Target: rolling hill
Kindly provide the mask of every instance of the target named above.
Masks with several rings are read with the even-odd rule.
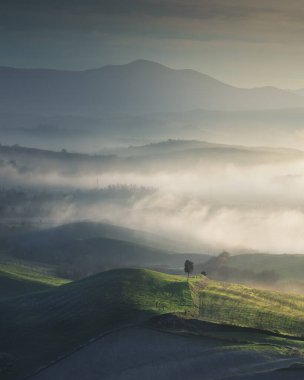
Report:
[[[303,338],[304,316],[304,295],[292,296],[289,294],[259,290],[240,285],[212,281],[208,281],[206,286],[203,286],[199,292],[199,315],[203,320],[239,326],[248,327],[289,335],[293,335]]]
[[[140,157],[141,161],[154,162],[160,161],[165,165],[170,165],[173,161],[178,161],[186,167],[189,162],[195,163],[196,160],[205,161],[209,160],[212,162],[234,162],[235,164],[246,163],[252,163],[290,160],[303,158],[304,152],[298,149],[278,148],[258,146],[252,147],[237,145],[219,144],[196,140],[188,140],[168,139],[170,140],[139,146],[131,147],[123,149],[113,150],[119,157],[128,158],[136,163],[136,158]]]
[[[75,174],[86,176],[94,176],[112,172],[140,172],[168,170],[173,171],[185,170],[189,171],[189,167],[197,168],[203,165],[217,164],[224,165],[231,163],[238,165],[255,165],[265,163],[298,161],[303,159],[304,151],[293,149],[262,147],[250,147],[238,145],[217,144],[195,140],[178,140],[170,139],[166,141],[122,149],[114,149],[104,154],[98,155],[71,153],[64,151],[60,152],[15,146],[0,146],[0,164],[8,173],[13,172],[14,179],[27,173],[44,176],[55,173],[69,177],[75,176]],[[9,173],[5,176],[9,180]]]
[[[54,265],[57,269],[56,274],[60,277],[78,279],[92,274],[111,269],[123,267],[149,267],[172,273],[182,273],[185,259],[190,259],[202,263],[209,259],[210,255],[189,253],[176,253],[172,250],[156,248],[162,246],[168,248],[178,243],[171,242],[152,234],[103,223],[83,222],[76,222],[44,230],[33,231],[23,235],[18,235],[7,239],[5,246],[10,256],[26,260]]]
[[[304,255],[298,254],[273,254],[251,253],[235,255],[230,255],[225,252],[196,267],[197,274],[202,270],[207,272],[210,277],[214,279],[253,285],[254,286],[261,286],[265,288],[270,288],[287,292],[295,292],[303,294],[304,286],[303,276],[304,260]]]
[[[160,111],[187,111],[199,108],[218,110],[237,109],[266,109],[304,107],[304,102],[302,97],[289,91],[269,87],[249,89],[237,88],[220,82],[206,75],[190,70],[174,70],[154,62],[139,60],[125,65],[117,66],[106,66],[99,69],[83,71],[69,71],[26,69],[17,69],[6,67],[0,68],[0,81],[1,85],[0,94],[1,105],[0,109],[6,112],[46,114],[79,114],[93,116],[100,115],[104,113],[140,113]]]
[[[229,144],[236,144],[256,146],[275,146],[296,147],[300,149],[303,145],[299,137],[299,131],[303,128],[304,108],[277,109],[240,111],[215,111],[200,109],[182,112],[155,112],[143,115],[109,114],[93,117],[86,117],[74,115],[39,115],[33,114],[0,112],[0,138],[3,143],[38,147],[42,149],[52,149],[65,148],[70,151],[87,152],[93,153],[116,146],[140,145],[154,141],[160,141],[170,138],[203,140]]]
[[[69,281],[62,278],[55,277],[46,271],[46,268],[33,263],[16,261],[2,255],[0,257],[0,300],[6,298],[20,295],[30,293],[52,289],[53,287],[62,285],[69,282]]]
[[[71,351],[99,335],[126,326],[134,326],[147,320],[152,316],[168,313],[180,313],[182,317],[200,319],[223,324],[254,328],[259,330],[244,330],[233,331],[230,327],[222,336],[216,327],[202,334],[216,337],[222,342],[233,341],[239,345],[243,342],[249,350],[281,350],[286,353],[292,347],[297,350],[304,350],[304,345],[302,341],[279,337],[272,337],[270,333],[263,335],[262,330],[292,335],[296,337],[302,336],[304,320],[303,314],[304,306],[304,298],[299,296],[285,296],[279,293],[269,292],[211,281],[203,277],[191,278],[189,284],[185,277],[168,275],[144,269],[125,269],[105,272],[80,281],[64,285],[48,291],[6,299],[0,302],[0,320],[1,332],[0,351],[7,360],[2,365],[3,379],[13,379],[30,372]]]
[[[44,364],[64,353],[108,330],[127,324],[138,322],[144,317],[146,318],[160,311],[164,312],[190,310],[192,306],[191,295],[185,278],[170,276],[144,270],[133,270],[129,269],[112,271],[57,288],[51,291],[38,293],[0,302],[0,316],[1,336],[0,351],[5,352],[17,362],[9,377],[14,375],[21,371],[37,368],[37,363]]]
[[[287,282],[291,280],[301,281],[303,279],[304,255],[282,254],[246,254],[240,255],[231,256],[229,262],[228,261],[229,266],[240,269],[248,269],[254,266],[258,271],[265,270],[273,270],[279,275],[281,280]]]
[[[29,233],[22,235],[22,243],[26,247],[27,245],[36,244],[46,245],[53,244],[59,244],[62,242],[72,240],[80,240],[98,238],[103,238],[124,241],[136,244],[140,244],[152,247],[172,249],[176,249],[175,242],[157,235],[143,231],[136,230],[107,223],[86,221],[79,221],[56,226],[48,229],[33,231]]]

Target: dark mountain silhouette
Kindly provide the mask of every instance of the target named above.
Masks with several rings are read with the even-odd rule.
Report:
[[[248,89],[237,88],[223,83],[208,76],[192,70],[175,70],[153,62],[139,60],[128,64],[119,66],[105,66],[99,69],[83,71],[63,71],[43,69],[19,69],[4,67],[0,68],[0,112],[21,112],[45,114],[77,114],[94,116],[109,113],[138,113],[168,111],[185,111],[199,108],[221,110],[273,109],[299,107],[304,106],[304,101],[303,97],[292,92],[271,87]]]

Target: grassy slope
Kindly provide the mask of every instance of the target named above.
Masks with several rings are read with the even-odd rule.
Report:
[[[6,262],[0,262],[0,299],[10,297],[17,296],[28,293],[50,289],[55,286],[63,285],[69,281],[67,280],[58,278],[46,273],[45,272],[44,268],[37,265],[33,265],[15,262],[11,260],[6,260]]]
[[[192,306],[191,294],[186,280],[182,277],[166,275],[146,270],[137,270],[128,269],[109,271],[78,282],[65,285],[50,291],[33,294],[0,302],[0,326],[5,327],[1,333],[0,352],[5,352],[13,357],[16,361],[13,371],[4,378],[13,378],[37,367],[37,363],[42,365],[57,357],[69,351],[99,334],[125,324],[137,322],[144,318],[156,313],[190,310]]]
[[[304,296],[287,294],[276,292],[265,291],[247,287],[242,285],[211,281],[211,280],[201,287],[197,287],[200,295],[199,301],[200,305],[199,314],[202,319],[214,322],[254,328],[300,337],[304,337]]]
[[[242,286],[211,281],[201,277],[191,279],[189,287],[185,277],[168,275],[144,269],[124,269],[105,272],[80,281],[68,284],[45,291],[0,301],[0,326],[2,327],[0,345],[0,352],[5,352],[15,360],[14,368],[2,375],[1,379],[12,379],[31,371],[70,351],[100,334],[127,324],[134,324],[145,320],[152,315],[173,312],[186,312],[209,321],[276,331],[297,336],[302,334],[304,323],[304,297],[296,296],[288,296],[283,294],[258,290]]]

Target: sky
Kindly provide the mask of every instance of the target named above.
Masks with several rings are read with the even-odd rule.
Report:
[[[302,0],[125,0],[0,0],[0,65],[31,68],[47,68],[80,70],[100,67],[107,64],[124,64],[137,59],[146,59],[158,62],[173,68],[191,68],[210,75],[227,83],[242,87],[271,86],[294,89],[304,87],[303,65],[304,57],[304,5]]]

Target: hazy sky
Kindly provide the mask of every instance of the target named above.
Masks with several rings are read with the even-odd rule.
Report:
[[[111,0],[0,0],[0,64],[19,67],[42,67],[72,69],[94,68],[108,64],[122,64],[139,58],[152,60],[177,68],[192,68],[208,74],[226,82],[240,86],[248,86],[273,85],[288,88],[297,88],[304,87],[303,65],[304,57],[304,4],[302,0]]]

